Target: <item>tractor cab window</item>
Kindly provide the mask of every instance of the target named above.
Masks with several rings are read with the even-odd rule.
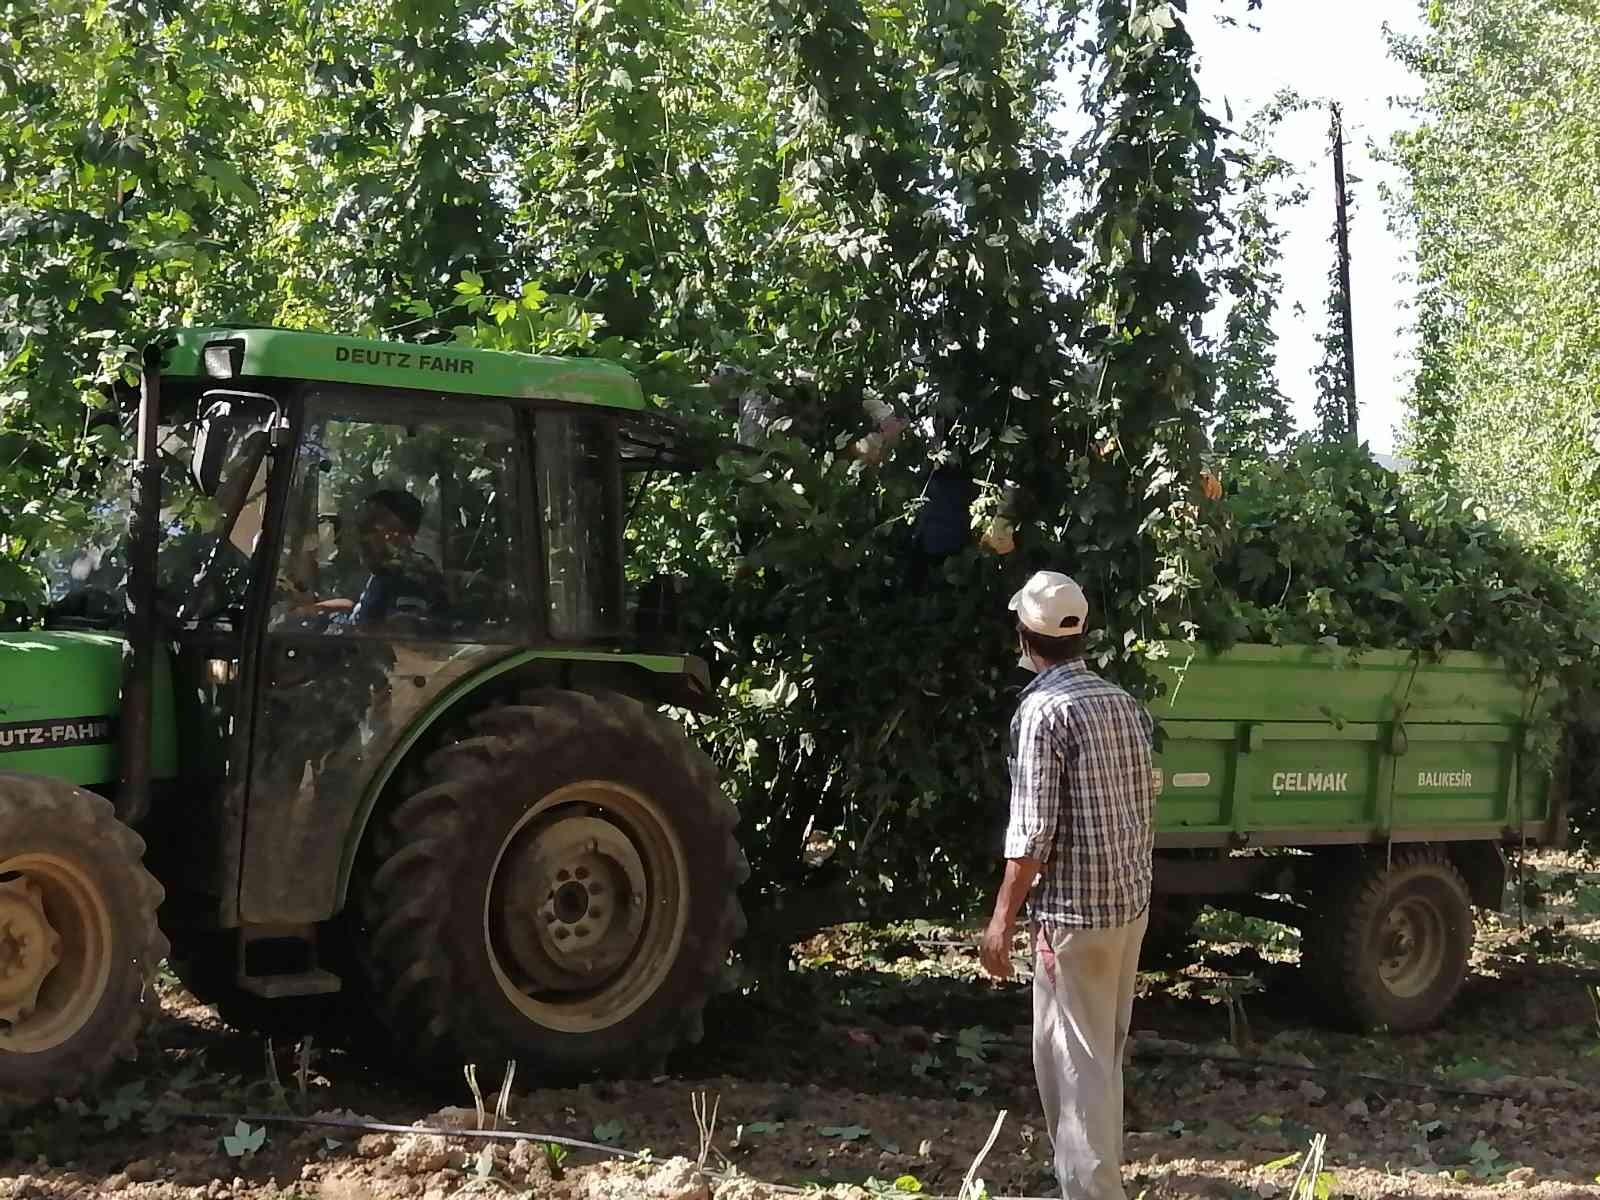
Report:
[[[536,415],[537,485],[546,553],[547,617],[552,638],[573,640],[617,634],[621,624],[621,517],[619,453],[615,429],[609,417],[582,410],[548,409]]]
[[[522,574],[509,542],[515,526],[514,425],[506,406],[440,398],[429,404],[409,399],[377,399],[333,394],[310,397],[292,486],[271,622],[276,631],[472,642],[524,638]]]

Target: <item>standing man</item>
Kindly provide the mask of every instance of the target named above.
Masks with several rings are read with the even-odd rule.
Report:
[[[1036,1075],[1065,1200],[1124,1200],[1121,1172],[1123,1124],[1123,1056],[1129,1029],[1139,953],[1148,918],[1152,871],[1154,791],[1150,718],[1141,702],[1090,671],[1083,661],[1088,602],[1078,583],[1058,572],[1038,572],[1011,600],[1023,666],[1037,673],[1023,693],[1010,730],[1012,784],[1004,879],[981,948],[982,964],[996,978],[1011,977],[1010,949],[1019,911],[1027,901],[1028,926],[1035,951],[1033,1048]]]

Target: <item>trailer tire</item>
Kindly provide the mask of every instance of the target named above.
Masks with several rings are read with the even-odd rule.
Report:
[[[1465,981],[1475,929],[1468,885],[1441,848],[1415,847],[1395,851],[1391,867],[1378,858],[1366,858],[1356,870],[1346,873],[1322,905],[1313,928],[1304,931],[1303,953],[1310,984],[1331,1008],[1330,1016],[1338,1023],[1366,1031],[1410,1032],[1430,1027],[1447,1011]]]
[[[120,1060],[133,1058],[137,1034],[157,1004],[152,981],[168,947],[156,921],[164,890],[143,866],[144,843],[138,834],[118,819],[110,801],[54,779],[0,771],[0,957],[5,958],[0,1005],[0,1099],[29,1101],[69,1097],[92,1086]]]
[[[532,1068],[540,1080],[656,1070],[676,1044],[701,1039],[703,1006],[722,984],[730,948],[746,927],[736,892],[749,870],[733,835],[739,814],[720,791],[714,767],[673,722],[620,693],[546,690],[477,713],[422,764],[399,803],[380,817],[359,877],[356,952],[388,1035],[427,1073],[449,1075],[474,1062],[489,1076],[510,1059]]]

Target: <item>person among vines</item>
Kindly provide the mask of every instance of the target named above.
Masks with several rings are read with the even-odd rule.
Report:
[[[980,950],[983,967],[999,979],[1013,975],[1009,949],[1024,906],[1035,956],[1033,1057],[1059,1182],[1065,1200],[1122,1200],[1123,1068],[1140,948],[1148,921],[1153,863],[1154,789],[1151,718],[1141,702],[1091,671],[1084,660],[1088,602],[1080,586],[1064,573],[1038,571],[1010,601],[1023,666],[1037,674],[1022,695],[1010,728],[1011,804],[1005,841],[1006,871]]]

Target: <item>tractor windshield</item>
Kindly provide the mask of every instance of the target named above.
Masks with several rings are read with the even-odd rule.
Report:
[[[526,638],[524,573],[511,544],[517,533],[514,421],[504,404],[381,398],[328,390],[308,397],[271,621],[273,629],[359,637],[419,638],[458,642],[518,641]]]

